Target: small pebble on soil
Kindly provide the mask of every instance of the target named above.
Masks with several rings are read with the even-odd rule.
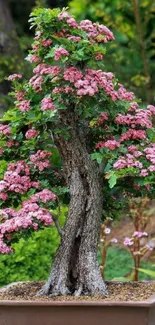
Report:
[[[34,281],[32,282],[20,282],[13,285],[9,287],[9,286],[4,289],[0,289],[0,300],[20,300],[29,301],[27,300],[36,301],[103,301],[101,302],[108,301],[142,301],[147,300],[150,296],[155,294],[155,282],[118,282],[107,282],[108,293],[108,297],[93,297],[85,296],[75,297],[70,295],[66,296],[48,297],[49,296],[40,297],[36,296],[37,293],[45,283],[41,281]]]

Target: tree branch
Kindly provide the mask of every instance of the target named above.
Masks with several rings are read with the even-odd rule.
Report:
[[[59,216],[53,213],[52,214],[52,218],[54,222],[60,236],[61,238],[63,234],[63,231],[59,223],[59,219],[58,221]]]

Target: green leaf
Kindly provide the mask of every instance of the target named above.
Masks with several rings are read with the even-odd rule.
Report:
[[[138,270],[141,272],[153,277],[155,277],[155,271],[151,270],[150,270],[139,268]]]
[[[101,164],[102,162],[103,157],[102,154],[101,154],[97,152],[96,152],[92,154],[91,155],[92,160],[97,160],[98,164]]]
[[[112,188],[116,185],[117,179],[116,175],[114,174],[113,173],[109,179],[108,184],[109,182],[109,187]]]

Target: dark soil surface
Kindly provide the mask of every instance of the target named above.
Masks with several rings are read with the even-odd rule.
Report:
[[[29,301],[27,300],[40,301],[139,301],[137,300],[143,301],[148,299],[151,295],[155,294],[155,282],[120,282],[122,283],[107,282],[108,291],[109,293],[108,297],[92,297],[84,296],[78,297],[70,296],[48,297],[37,297],[36,294],[41,288],[44,282],[38,281],[26,282],[17,283],[13,285],[3,288],[5,289],[0,289],[0,300],[24,300]]]

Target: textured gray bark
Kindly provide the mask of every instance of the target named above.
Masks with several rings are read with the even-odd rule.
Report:
[[[64,140],[63,136],[55,136],[55,141],[60,152],[63,161],[64,173],[67,184],[70,190],[70,201],[68,217],[64,228],[60,246],[57,252],[55,260],[52,266],[51,273],[47,282],[39,294],[44,295],[63,295],[70,294],[79,295],[83,294],[88,295],[106,295],[106,288],[102,278],[97,260],[97,252],[100,227],[100,221],[102,213],[102,190],[101,177],[98,166],[91,160],[83,138],[80,134],[72,115],[66,121],[66,125],[70,125],[70,137],[68,140]]]

